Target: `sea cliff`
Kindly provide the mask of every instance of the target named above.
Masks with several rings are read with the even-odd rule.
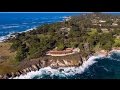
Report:
[[[21,75],[25,75],[30,72],[33,71],[39,71],[41,68],[48,67],[48,66],[54,69],[56,69],[62,67],[78,67],[83,65],[85,61],[86,61],[92,56],[96,56],[105,57],[109,56],[112,52],[120,52],[119,49],[120,48],[113,48],[111,51],[101,50],[91,54],[86,57],[82,57],[80,53],[72,54],[74,55],[60,56],[46,56],[34,59],[22,61],[19,65],[19,70],[16,72],[12,72],[0,75],[0,79],[12,79],[16,77],[19,77]],[[63,70],[61,69],[60,69],[61,71]]]
[[[42,68],[49,66],[52,68],[57,69],[55,68],[64,67],[77,67],[83,64],[83,60],[85,60],[79,55],[81,54],[73,54],[75,55],[71,55],[60,57],[56,57],[48,56],[40,58],[34,59],[32,59],[28,61],[27,60],[23,62],[21,62],[19,66],[19,70],[17,72],[13,72],[1,75],[0,74],[0,79],[5,79],[14,78],[14,77],[27,74],[29,72],[33,71],[37,71]]]

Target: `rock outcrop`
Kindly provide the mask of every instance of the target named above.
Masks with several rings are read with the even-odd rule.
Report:
[[[52,68],[67,67],[78,66],[82,65],[83,61],[81,57],[77,57],[79,58],[77,60],[73,58],[69,59],[71,58],[63,58],[65,59],[57,57],[56,59],[52,58],[54,59],[49,59],[41,60],[41,59],[34,61],[36,60],[29,61],[30,64],[26,63],[22,64],[23,66],[20,66],[24,68],[20,68],[22,69],[16,72],[12,72],[8,74],[0,75],[0,79],[5,79],[14,78],[14,77],[27,74],[27,73],[32,71],[36,71],[44,67],[50,66]],[[24,65],[26,67],[23,67]]]

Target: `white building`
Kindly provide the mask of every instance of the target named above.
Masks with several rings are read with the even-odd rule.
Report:
[[[99,22],[104,23],[107,21],[101,20],[99,20]]]
[[[115,23],[112,23],[112,26],[117,26],[119,24]]]

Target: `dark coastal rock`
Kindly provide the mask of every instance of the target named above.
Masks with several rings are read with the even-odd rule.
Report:
[[[64,69],[60,69],[59,72],[65,71],[64,70]]]
[[[42,64],[40,64],[42,69],[43,67],[44,69],[44,65]]]
[[[39,70],[40,69],[38,65],[37,64],[35,65],[37,70]]]
[[[5,75],[4,73],[3,78],[4,79],[9,79],[9,78],[6,73]]]
[[[28,73],[27,72],[26,69],[24,69],[22,70],[24,75]]]
[[[18,72],[16,72],[16,75],[18,76],[22,75]]]
[[[49,64],[50,64],[48,59],[45,59],[44,61],[45,67],[49,66]]]
[[[43,60],[41,60],[40,64],[43,68],[44,67],[46,66],[46,62]]]
[[[35,71],[36,70],[32,67],[31,66],[31,71]]]
[[[21,74],[23,73],[19,70],[17,71]]]
[[[15,76],[13,72],[11,72],[11,77],[14,78]]]
[[[8,78],[11,78],[13,76],[9,73],[7,74],[6,74]]]
[[[31,71],[35,71],[35,70],[31,65]]]
[[[13,78],[17,76],[24,75],[28,73],[28,72],[40,70],[38,69],[43,68],[49,66],[53,69],[58,69],[60,67],[73,67],[71,66],[76,67],[77,67],[83,64],[83,61],[87,59],[81,56],[80,57],[80,53],[77,57],[77,58],[74,59],[77,61],[72,60],[70,57],[64,58],[65,57],[61,58],[56,58],[54,59],[52,58],[48,60],[39,60],[34,62],[34,61],[29,62],[25,62],[20,65],[24,66],[26,67],[22,67],[21,70],[19,70],[16,72],[15,73],[11,72],[10,74],[6,74],[2,76],[1,74],[0,79],[4,79]],[[60,72],[64,71],[64,69],[59,69],[59,73]],[[74,57],[76,57],[75,55]],[[51,73],[50,71],[49,73]]]
[[[58,69],[60,67],[55,66],[51,66],[52,69]]]
[[[30,73],[32,70],[32,68],[30,66],[29,69]]]
[[[39,70],[41,68],[40,64],[38,64],[36,65]]]
[[[15,72],[14,74],[12,71],[11,76],[13,78],[17,76]]]
[[[0,79],[3,79],[3,77],[4,76],[0,75]]]
[[[26,75],[26,73],[24,72],[20,75]]]
[[[27,73],[23,71],[25,70],[20,70],[19,72],[21,75],[25,75]]]
[[[26,68],[26,72],[30,72],[29,68]]]
[[[51,75],[53,73],[50,71],[48,71],[48,74]]]
[[[32,65],[32,68],[34,71],[39,70],[36,65]]]
[[[22,75],[23,71],[22,70],[19,71]]]
[[[79,66],[83,64],[82,56],[79,61],[78,66]]]

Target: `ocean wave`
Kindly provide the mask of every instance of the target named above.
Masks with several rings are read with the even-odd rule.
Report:
[[[0,26],[19,26],[19,24],[18,24],[12,23],[14,24],[0,24]]]
[[[25,25],[30,23],[23,23],[21,24],[25,24]]]
[[[49,75],[50,77],[57,76],[61,77],[74,76],[76,74],[81,74],[92,65],[98,61],[95,60],[102,57],[100,56],[92,56],[86,61],[84,61],[84,62],[81,66],[77,67],[61,67],[57,69],[53,69],[50,67],[41,68],[39,71],[32,71],[28,73],[25,75],[21,75],[18,77],[12,78],[15,79],[32,79],[37,76],[39,76],[39,78],[44,78],[41,76],[45,75]],[[62,71],[59,70],[63,69],[62,70]]]
[[[17,26],[3,26],[2,29],[7,29],[12,28],[21,27],[19,26],[15,25]]]
[[[0,38],[0,42],[4,42],[5,40],[9,38],[9,35],[5,36],[1,36]]]
[[[5,36],[1,36],[0,38],[0,42],[2,42],[6,39],[8,38]]]
[[[16,32],[13,31],[11,32],[7,35],[3,36],[0,36],[0,42],[4,42],[5,40],[10,38],[10,36]],[[28,29],[24,31],[17,32],[17,33],[21,33],[30,31],[34,29],[36,29],[36,27],[35,27]]]
[[[36,27],[35,25],[35,27],[28,29],[24,31],[18,32],[19,33],[27,32],[32,30],[37,28]]]
[[[117,51],[113,51],[109,56],[106,57],[109,58],[111,60],[120,61],[120,50],[115,50]]]
[[[104,66],[99,66],[97,67],[102,68],[107,72],[111,71],[106,67]]]
[[[4,42],[5,40],[10,38],[10,36],[16,32],[13,31],[11,32],[7,35],[4,36],[0,36],[0,42]]]

